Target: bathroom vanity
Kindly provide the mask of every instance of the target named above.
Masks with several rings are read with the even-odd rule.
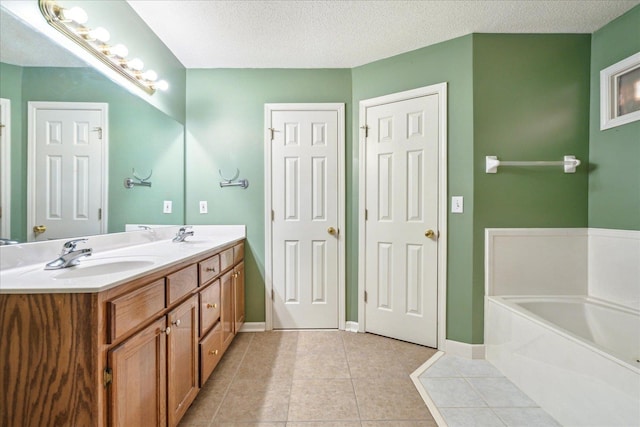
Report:
[[[108,252],[92,264],[88,262],[53,273],[22,269],[22,275],[50,274],[50,282],[37,287],[27,279],[22,282],[29,290],[10,288],[16,282],[12,272],[4,270],[0,287],[0,382],[2,384],[0,422],[4,426],[58,425],[81,426],[176,426],[194,399],[201,386],[210,376],[244,321],[244,228],[241,236],[174,244],[169,240],[149,243]],[[89,289],[73,285],[82,281]],[[106,274],[111,267],[121,271]]]

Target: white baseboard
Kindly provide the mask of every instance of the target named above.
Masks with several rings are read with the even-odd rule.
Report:
[[[345,326],[345,331],[352,332],[356,332],[356,334],[359,330],[359,327],[358,322],[350,321],[346,321]]]
[[[485,344],[471,344],[449,340],[445,340],[445,347],[444,351],[448,354],[466,358],[471,359],[485,359]]]
[[[245,322],[242,326],[239,332],[263,332],[266,330],[266,326],[265,322]]]

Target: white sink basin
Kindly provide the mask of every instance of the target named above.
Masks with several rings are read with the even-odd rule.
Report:
[[[91,277],[124,272],[149,267],[157,262],[146,258],[149,257],[115,257],[111,258],[85,259],[80,261],[80,263],[76,266],[58,270],[53,273],[53,279],[69,279]]]

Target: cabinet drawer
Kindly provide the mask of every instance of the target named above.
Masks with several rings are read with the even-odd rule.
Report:
[[[202,286],[220,274],[221,271],[220,266],[220,255],[217,254],[199,263],[199,285]]]
[[[182,297],[196,288],[198,283],[197,266],[194,264],[167,276],[166,290],[167,296],[167,304],[171,305]]]
[[[112,343],[155,315],[162,311],[165,307],[165,280],[163,278],[149,284],[139,289],[116,298],[107,302],[108,324],[108,337],[109,343]]]
[[[236,264],[241,261],[244,257],[244,245],[245,244],[241,243],[233,247],[234,255],[234,264]]]
[[[200,387],[204,384],[211,374],[219,362],[223,354],[222,347],[222,331],[220,321],[216,325],[206,337],[200,342]]]
[[[234,263],[234,248],[230,248],[220,253],[220,271],[224,271],[231,267]]]
[[[212,284],[203,289],[200,293],[200,336],[202,337],[220,317],[220,280],[218,279]]]

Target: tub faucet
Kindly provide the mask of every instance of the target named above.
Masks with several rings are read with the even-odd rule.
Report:
[[[194,231],[193,230],[189,231],[186,231],[192,227],[190,226],[184,226],[186,227],[181,227],[176,235],[173,239],[172,241],[175,242],[181,242],[185,241],[186,237],[192,236],[194,235]]]
[[[76,250],[76,243],[85,242],[89,239],[76,239],[65,242],[60,256],[56,259],[46,264],[45,270],[50,270],[66,268],[77,265],[80,259],[84,257],[89,256],[93,253],[91,248]]]

